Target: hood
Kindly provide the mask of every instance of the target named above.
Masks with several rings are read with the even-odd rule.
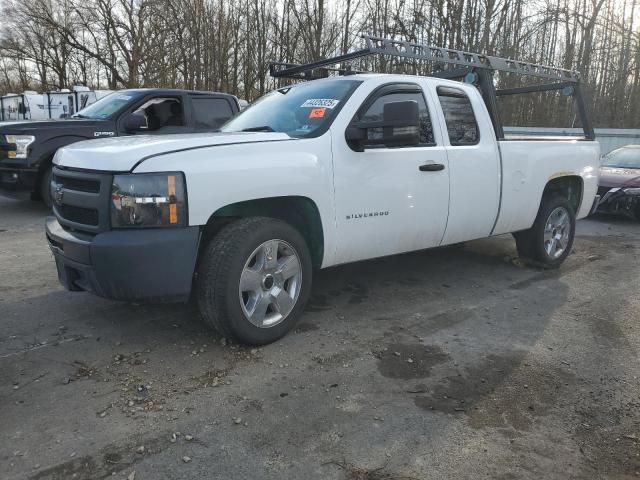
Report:
[[[0,134],[37,134],[38,131],[45,128],[48,130],[65,129],[70,130],[80,128],[94,128],[98,125],[103,125],[110,122],[108,120],[84,119],[66,118],[68,119],[48,120],[25,120],[4,122],[0,122]]]
[[[174,152],[217,146],[274,141],[295,140],[283,133],[257,132],[187,134],[154,136],[141,136],[108,138],[78,142],[59,149],[54,158],[53,163],[62,167],[119,172],[131,171],[141,161],[151,157]]]
[[[600,179],[599,186],[602,187],[612,188],[619,187],[640,187],[640,169],[621,168],[609,167],[600,167]]]

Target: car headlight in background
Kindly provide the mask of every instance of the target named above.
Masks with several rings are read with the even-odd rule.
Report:
[[[111,228],[145,228],[183,226],[187,226],[187,216],[186,193],[184,175],[178,171],[168,173],[136,174],[114,175],[111,193]]]
[[[28,152],[28,148],[35,140],[35,136],[29,135],[5,135],[5,139],[7,143],[15,145],[15,150],[8,150],[8,158],[27,158]]]

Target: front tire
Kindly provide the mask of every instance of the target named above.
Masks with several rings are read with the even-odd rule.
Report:
[[[287,223],[263,216],[236,220],[224,228],[204,247],[199,264],[196,285],[196,298],[200,314],[204,321],[227,338],[246,344],[259,345],[270,343],[282,337],[296,324],[304,309],[310,293],[312,276],[312,265],[308,248],[301,234]]]
[[[575,214],[572,206],[566,198],[558,195],[544,197],[534,224],[529,230],[515,233],[514,235],[518,252],[520,256],[537,264],[549,268],[557,268],[564,262],[571,250],[575,234]]]

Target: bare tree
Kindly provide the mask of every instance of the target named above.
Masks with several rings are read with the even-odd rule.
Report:
[[[268,61],[306,62],[358,48],[361,33],[506,56],[582,71],[593,110],[597,111],[596,126],[640,127],[640,34],[637,20],[638,0],[419,0],[240,0],[233,2],[222,0],[3,0],[3,28],[0,32],[0,92],[68,87],[77,82],[96,87],[123,88],[143,86],[159,86],[225,90],[251,100],[286,82],[268,76]],[[505,99],[503,107],[506,121],[534,124],[574,124],[575,113],[568,99],[559,95],[540,95],[515,105]],[[396,72],[425,73],[441,67],[410,60],[371,58],[353,63],[356,69]],[[495,77],[501,85],[519,86],[521,79],[500,74]]]

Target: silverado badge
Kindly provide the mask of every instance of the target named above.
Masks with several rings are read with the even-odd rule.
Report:
[[[346,219],[348,220],[364,218],[373,217],[380,217],[387,216],[389,215],[389,211],[373,211],[375,212],[353,213],[355,214],[346,215]]]

